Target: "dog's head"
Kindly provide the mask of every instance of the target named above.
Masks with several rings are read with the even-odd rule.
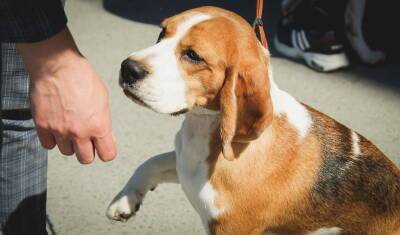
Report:
[[[270,123],[272,119],[272,107],[270,95],[270,85],[268,75],[269,53],[261,46],[249,24],[239,16],[231,12],[213,7],[203,7],[184,12],[164,20],[161,25],[163,29],[156,44],[150,47],[132,54],[122,63],[120,74],[120,84],[124,90],[125,94],[137,102],[158,112],[176,114],[190,111],[193,107],[198,106],[221,112],[221,125],[220,130],[224,156],[229,159],[234,158],[231,146],[231,141],[246,142],[257,138]]]

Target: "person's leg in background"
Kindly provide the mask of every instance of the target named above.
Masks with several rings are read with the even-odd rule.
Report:
[[[33,234],[47,234],[46,229],[46,201],[47,179],[47,151],[42,148],[38,139],[33,121],[30,114],[29,107],[29,78],[27,73],[24,68],[23,63],[15,48],[15,44],[5,43],[1,43],[0,52],[1,57],[0,64],[1,100],[1,119],[0,166],[0,234]]]
[[[347,0],[341,0],[334,1],[326,0],[287,0],[283,2],[283,8],[290,6],[287,10],[283,9],[284,15],[281,19],[277,27],[277,32],[274,39],[274,45],[278,52],[287,57],[298,60],[304,60],[309,67],[320,72],[328,72],[349,66],[349,61],[346,54],[344,46],[344,11]]]

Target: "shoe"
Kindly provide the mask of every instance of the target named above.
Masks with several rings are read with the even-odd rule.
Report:
[[[327,30],[323,32],[316,30],[306,30],[302,27],[291,22],[284,17],[280,22],[277,29],[277,33],[274,39],[274,44],[277,51],[290,58],[295,59],[303,59],[309,67],[319,72],[328,72],[349,66],[349,61],[344,49],[343,43],[338,42],[335,36],[335,31],[331,30]]]

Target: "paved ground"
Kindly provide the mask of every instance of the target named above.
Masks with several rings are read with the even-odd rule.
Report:
[[[117,159],[107,164],[97,161],[88,166],[82,166],[72,157],[62,157],[56,150],[50,153],[48,201],[48,211],[57,234],[108,234],[204,234],[200,221],[183,194],[178,185],[163,185],[148,195],[138,215],[126,224],[109,222],[104,215],[107,205],[117,191],[122,187],[138,164],[153,155],[171,150],[175,132],[179,127],[182,119],[156,114],[132,103],[124,97],[117,85],[117,76],[121,60],[132,51],[153,44],[160,30],[154,24],[163,17],[180,10],[173,5],[175,1],[133,1],[111,0],[103,2],[108,9],[130,19],[125,19],[107,12],[100,1],[82,0],[69,0],[66,6],[70,27],[82,51],[92,62],[104,79],[110,91],[114,130],[118,139],[119,155]],[[302,101],[328,114],[372,140],[399,165],[400,159],[400,70],[398,64],[392,64],[371,68],[358,65],[347,70],[329,74],[316,73],[302,65],[275,56],[272,61],[276,81],[279,85]],[[226,7],[232,9],[236,8],[249,17],[252,13],[252,5],[248,6],[242,3],[236,6],[226,2]],[[181,8],[188,7],[186,1],[181,1]],[[214,1],[221,6],[225,4],[221,1]],[[191,6],[200,2],[190,1]],[[278,6],[270,6],[274,10]],[[208,3],[212,1],[202,1]]]

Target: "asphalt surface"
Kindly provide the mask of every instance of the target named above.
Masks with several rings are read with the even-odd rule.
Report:
[[[104,80],[110,92],[114,131],[118,141],[119,155],[114,161],[105,164],[98,160],[90,165],[80,165],[74,157],[63,157],[56,149],[49,153],[48,194],[48,211],[50,219],[57,234],[97,234],[175,234],[204,234],[200,219],[191,207],[178,185],[168,184],[159,186],[155,191],[148,194],[138,214],[126,223],[110,222],[104,215],[108,203],[123,186],[137,166],[147,158],[173,149],[173,138],[183,118],[157,114],[134,104],[123,95],[117,83],[120,62],[131,52],[154,43],[160,30],[157,25],[162,18],[203,3],[199,1],[133,1],[109,0],[104,2],[91,0],[69,0],[66,5],[70,28],[82,52],[87,56]],[[357,64],[348,69],[328,74],[316,73],[303,65],[280,57],[272,47],[272,62],[275,81],[284,89],[302,101],[333,117],[337,120],[357,131],[371,140],[396,163],[400,163],[400,66],[394,63],[372,67]],[[235,6],[234,1],[215,1],[216,5],[224,6],[229,9],[234,9],[250,19],[253,11],[253,2],[243,1]],[[266,27],[269,33],[273,33],[273,25],[276,21],[278,5],[268,6]],[[203,1],[204,5],[212,1]]]

